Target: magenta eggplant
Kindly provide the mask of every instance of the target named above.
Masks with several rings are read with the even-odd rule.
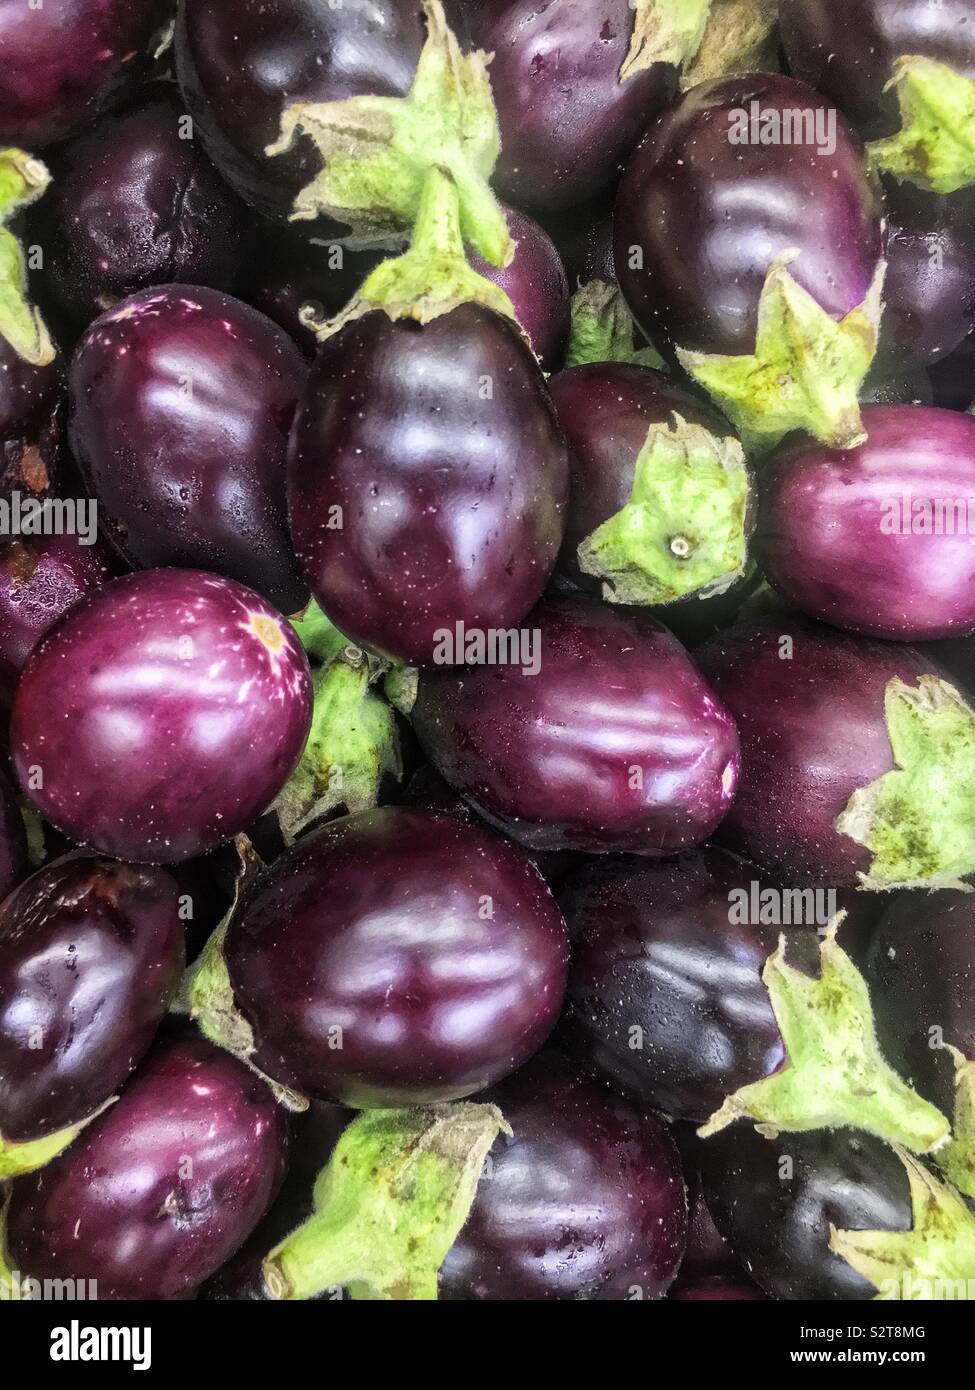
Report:
[[[96,321],[84,337],[72,362],[70,438],[88,487],[97,498],[105,535],[130,564],[143,568],[177,565],[211,570],[254,588],[287,614],[306,606],[308,593],[298,577],[288,537],[285,512],[285,458],[288,435],[308,368],[301,354],[285,333],[254,309],[215,290],[175,285],[142,291]]]
[[[7,1142],[27,1143],[86,1120],[113,1095],[147,1051],[168,1008],[183,967],[183,936],[178,885],[172,876],[158,867],[135,867],[77,853],[40,869],[0,905],[0,1133]]]
[[[458,623],[472,631],[514,627],[540,597],[558,556],[568,489],[567,454],[544,379],[526,343],[508,321],[481,305],[466,304],[422,326],[375,311],[351,323],[323,344],[312,370],[293,429],[288,453],[288,503],[292,536],[304,576],[318,602],[341,631],[361,645],[413,665],[431,665]]]
[[[421,746],[438,771],[480,813],[530,849],[575,849],[665,856],[702,842],[714,831],[732,804],[738,775],[738,742],[734,722],[675,638],[653,618],[637,611],[616,611],[581,599],[551,597],[525,619],[524,632],[534,638],[537,667],[502,664],[421,673],[412,719]]]
[[[0,901],[25,877],[28,871],[28,858],[26,830],[15,792],[5,773],[0,772]]]
[[[418,810],[389,808],[337,820],[299,841],[254,888],[227,934],[224,951],[236,1003],[254,1030],[256,1046],[252,1059],[270,1077],[302,1093],[361,1107],[424,1104],[466,1097],[500,1080],[537,1052],[558,1018],[565,987],[568,941],[564,922],[542,878],[520,853],[486,828],[461,818]]]
[[[470,256],[470,264],[485,278],[498,285],[507,293],[515,312],[515,318],[527,336],[544,370],[551,371],[560,366],[569,331],[570,295],[569,282],[556,246],[546,231],[528,216],[514,209],[506,209],[506,220],[516,250],[509,266],[498,269],[475,254]]]
[[[113,1106],[91,1124],[68,1150],[36,1173],[16,1181],[7,1213],[7,1244],[15,1266],[24,1277],[81,1280],[90,1296],[109,1301],[181,1298],[203,1282],[238,1249],[267,1210],[283,1178],[287,1143],[286,1118],[267,1086],[243,1064],[193,1033],[159,1041]]]
[[[242,831],[274,800],[300,756],[310,723],[310,680],[307,660],[289,624],[255,593],[232,581],[190,570],[156,570],[125,576],[81,601],[41,642],[29,659],[16,694],[11,720],[11,750],[20,781],[40,813],[73,839],[132,862],[175,862],[202,853]]]
[[[762,470],[762,497],[759,536],[765,569],[774,586],[801,611],[841,628],[868,636],[899,640],[931,640],[972,633],[975,625],[975,418],[955,412],[903,405],[865,408],[863,415],[868,441],[856,450],[838,451],[807,441],[783,449]]]

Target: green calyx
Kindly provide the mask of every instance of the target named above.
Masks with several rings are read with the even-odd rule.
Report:
[[[968,1060],[957,1049],[949,1048],[955,1060],[955,1094],[951,1141],[935,1156],[939,1167],[954,1187],[971,1199],[975,1200],[975,1061]]]
[[[418,692],[419,672],[417,668],[408,666],[395,666],[386,675],[384,683],[384,692],[389,703],[404,717],[409,717],[415,704]]]
[[[28,301],[27,268],[22,246],[6,224],[43,195],[50,183],[50,175],[43,164],[18,148],[0,149],[0,334],[23,360],[37,366],[47,365],[54,360],[56,353],[41,315]]]
[[[955,688],[933,676],[921,676],[916,689],[895,678],[885,688],[885,719],[896,769],[855,792],[835,824],[836,830],[868,848],[873,856],[868,874],[859,876],[864,889],[965,887],[961,880],[975,871],[975,713]]]
[[[264,1265],[265,1284],[273,1299],[306,1300],[328,1290],[345,1289],[353,1300],[436,1300],[439,1269],[469,1214],[486,1157],[499,1132],[512,1133],[494,1105],[460,1102],[405,1110],[372,1110],[363,1112],[343,1131],[330,1161],[315,1185],[313,1215],[269,1254]]]
[[[732,1094],[697,1133],[706,1138],[742,1117],[753,1118],[760,1133],[768,1134],[840,1127],[857,1128],[921,1154],[934,1151],[948,1140],[949,1120],[908,1086],[884,1060],[878,1044],[868,989],[859,971],[835,939],[845,913],[833,918],[820,945],[820,977],[815,979],[785,962],[785,937],[765,964],[763,976],[788,1057],[781,1070]]]
[[[800,253],[793,250],[779,255],[769,268],[760,298],[755,353],[750,355],[712,355],[678,348],[677,355],[686,371],[714,397],[750,449],[766,450],[775,446],[787,433],[801,428],[832,448],[851,449],[866,439],[857,397],[877,350],[885,263],[881,262],[865,300],[837,323],[791,275],[788,268]]]
[[[388,774],[398,779],[403,775],[395,713],[385,699],[371,690],[369,663],[364,653],[354,646],[347,646],[313,674],[313,709],[311,729],[300,762],[273,806],[286,844],[291,844],[303,828],[342,805],[350,813],[375,808],[383,778]]]
[[[312,599],[300,615],[291,618],[290,622],[311,661],[322,664],[330,660],[351,643],[334,625],[316,602]]]
[[[903,128],[896,135],[868,144],[868,155],[874,168],[902,182],[908,182],[933,193],[950,194],[975,184],[975,81],[958,73],[950,66],[924,57],[908,55],[897,58],[889,86],[896,89]]]
[[[463,240],[494,266],[507,265],[513,250],[504,213],[489,184],[500,149],[500,135],[484,53],[463,54],[446,21],[441,0],[422,0],[428,33],[410,93],[405,98],[358,96],[330,103],[298,103],[284,109],[279,139],[265,151],[272,156],[288,151],[300,131],[313,141],[325,162],[322,170],[294,202],[293,220],[328,216],[348,225],[356,236],[378,237],[410,229],[416,220],[427,175],[434,166],[449,174],[458,189]]]
[[[667,371],[667,364],[649,342],[639,346],[640,334],[619,288],[597,279],[579,288],[572,297],[570,334],[565,361],[567,367],[606,362],[642,365],[663,371]]]
[[[581,570],[602,580],[605,600],[630,605],[662,605],[696,594],[702,599],[725,592],[743,573],[747,562],[747,532],[750,486],[741,444],[731,438],[720,439],[701,426],[688,423],[675,413],[673,427],[665,423],[651,426],[636,465],[630,502],[578,546],[578,560]]]
[[[0,1135],[0,1181],[12,1179],[43,1167],[67,1148],[85,1127],[115,1100],[114,1096],[95,1112],[77,1123],[37,1140],[21,1143],[6,1141]]]
[[[839,1230],[831,1226],[830,1248],[877,1289],[876,1301],[935,1301],[972,1299],[975,1288],[975,1218],[959,1194],[949,1185],[941,1182],[909,1153],[898,1146],[897,1152],[909,1179],[913,1218],[910,1232]]]
[[[619,74],[621,83],[658,62],[680,66],[694,57],[704,36],[711,0],[630,0],[630,6],[635,11],[634,26],[630,48]]]
[[[776,66],[776,27],[778,16],[778,0],[712,0],[702,41],[693,60],[685,67],[680,79],[680,87],[685,91],[702,82],[738,74],[760,71],[774,71]]]

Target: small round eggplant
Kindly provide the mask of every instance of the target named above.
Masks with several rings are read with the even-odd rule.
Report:
[[[415,666],[434,663],[458,624],[475,633],[514,627],[540,597],[558,556],[568,489],[567,453],[543,377],[530,350],[511,323],[484,306],[468,303],[422,326],[375,311],[351,323],[324,343],[314,364],[292,433],[288,458],[288,502],[292,536],[304,576],[318,602],[341,631],[361,645]]]
[[[74,854],[38,870],[0,905],[0,1136],[9,1143],[28,1144],[87,1120],[114,1094],[147,1050],[166,1013],[183,968],[183,930],[177,881],[157,867],[133,867],[85,854]]]
[[[16,769],[29,798],[46,819],[77,841],[134,862],[174,862],[200,854],[241,832],[271,803],[298,761],[310,724],[310,679],[307,659],[289,625],[260,596],[229,580],[191,570],[156,570],[125,576],[81,601],[40,643],[28,661],[15,698],[11,722],[11,746]]]
[[[5,773],[0,772],[0,902],[28,873],[28,851],[25,825],[14,790]]]
[[[565,924],[542,878],[520,853],[491,831],[466,819],[417,810],[389,808],[337,820],[300,840],[255,886],[229,931],[223,948],[236,1004],[255,1033],[254,1063],[274,1079],[305,1094],[361,1107],[420,1105],[466,1097],[494,1083],[532,1057],[555,1025],[564,995],[568,948]]]
[[[287,1140],[286,1117],[267,1086],[241,1063],[192,1032],[158,1042],[114,1105],[87,1127],[72,1146],[44,1168],[14,1183],[7,1214],[7,1245],[15,1267],[29,1277],[81,1280],[99,1300],[169,1300],[183,1297],[213,1274],[243,1243],[269,1207],[284,1175]]]
[[[145,75],[148,60],[162,41],[171,10],[170,0],[47,0],[40,5],[17,0],[0,0],[0,54],[4,55],[0,76],[0,145],[12,144],[37,149],[85,129],[103,108]]]
[[[129,563],[140,568],[176,565],[212,570],[255,588],[285,613],[297,612],[307,604],[307,591],[296,574],[285,519],[285,457],[288,435],[308,367],[294,343],[274,324],[249,306],[214,290],[176,285],[142,291],[94,322],[80,344],[71,366],[71,443],[89,489],[97,497],[105,534]]]
[[[579,598],[546,599],[525,621],[524,631],[532,637],[535,665],[485,665],[458,671],[421,672],[412,720],[422,748],[442,776],[482,815],[528,848],[626,851],[660,857],[700,843],[713,832],[731,806],[737,781],[738,746],[734,723],[675,638],[646,613],[611,609]]]
[[[499,1106],[514,1134],[496,1139],[470,1215],[442,1266],[438,1289],[443,1300],[566,1300],[615,1301],[662,1298],[674,1278],[684,1250],[687,1226],[687,1200],[677,1148],[661,1120],[638,1112],[591,1081],[578,1079],[552,1054],[545,1054],[487,1096]]]
[[[881,326],[880,353],[905,366],[925,366],[940,361],[954,351],[975,329],[975,206],[971,195],[937,196],[905,183],[898,186],[889,180],[885,187],[887,216],[886,243],[887,272],[884,283],[884,311]],[[975,24],[975,4],[971,10]]]
[[[560,365],[569,333],[570,317],[570,293],[567,275],[553,240],[539,224],[518,210],[506,209],[506,216],[509,232],[515,244],[514,258],[507,267],[499,269],[475,254],[470,257],[470,263],[476,271],[506,292],[514,309],[516,319],[526,335],[544,370],[553,371]]]

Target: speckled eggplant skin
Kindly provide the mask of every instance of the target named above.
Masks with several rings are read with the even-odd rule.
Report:
[[[211,157],[225,179],[247,200],[267,216],[286,219],[297,194],[312,180],[322,163],[312,143],[303,137],[289,153],[271,158],[264,152],[278,137],[283,108],[297,102],[331,102],[359,95],[404,96],[410,88],[426,32],[418,0],[370,0],[370,4],[334,4],[312,0],[180,0],[175,45],[176,68],[183,94]]]
[[[565,986],[569,942],[564,922],[543,879],[518,851],[483,826],[454,816],[404,808],[387,808],[331,822],[280,857],[253,890],[226,937],[225,955],[236,1002],[256,1033],[255,1063],[267,1074],[305,1094],[360,1107],[425,1104],[462,1098],[484,1089],[530,1059],[557,1021]]]
[[[244,1241],[270,1206],[283,1175],[287,1144],[286,1116],[267,1086],[242,1063],[192,1032],[158,1042],[115,1104],[89,1126],[62,1156],[14,1184],[8,1212],[7,1239],[15,1268],[33,1277],[96,1280],[98,1300],[168,1300],[183,1296],[207,1279]]]
[[[840,452],[806,440],[786,447],[763,466],[759,541],[768,578],[791,603],[814,618],[862,635],[900,641],[921,641],[968,635],[975,630],[975,558],[964,499],[975,499],[975,419],[963,413],[908,405],[865,408],[862,415],[868,439],[859,449]],[[926,523],[934,529],[935,502],[961,498],[961,516],[949,507],[938,534],[923,534]],[[922,503],[928,510],[928,524],[914,516],[913,508]]]
[[[853,792],[894,769],[884,712],[886,683],[896,677],[915,687],[921,674],[944,676],[940,667],[923,652],[908,645],[865,641],[786,613],[731,628],[695,649],[695,659],[736,721],[741,741],[741,772],[737,797],[719,832],[719,841],[777,874],[789,885],[856,886],[858,873],[869,869],[870,851],[833,828]]]
[[[0,145],[15,145],[35,150],[85,129],[109,102],[144,75],[146,59],[169,21],[173,7],[169,0],[45,0],[42,6],[30,5],[20,0],[0,0]]]
[[[0,772],[0,899],[4,898],[28,873],[28,858],[26,832],[14,789],[5,773]]]
[[[617,610],[579,598],[550,597],[525,619],[524,628],[540,633],[540,669],[534,676],[513,665],[422,672],[411,720],[422,747],[441,775],[479,812],[529,849],[574,849],[665,856],[705,841],[722,820],[734,800],[739,756],[735,723],[671,632],[647,614],[634,610]]]
[[[450,1301],[518,1300],[605,1301],[662,1298],[673,1279],[684,1251],[687,1228],[687,1198],[677,1149],[665,1125],[656,1116],[639,1112],[591,1080],[578,1080],[554,1055],[544,1054],[485,1097],[500,1106],[514,1134],[499,1136],[490,1154],[490,1177],[481,1181],[470,1215],[444,1262],[439,1278],[440,1299]]]
[[[253,214],[220,178],[190,130],[190,123],[173,84],[156,84],[136,107],[107,117],[51,158],[52,185],[32,220],[32,238],[45,249],[45,291],[72,323],[83,327],[124,298],[144,288],[174,282],[230,290],[249,250]]]
[[[570,324],[570,286],[560,255],[551,237],[539,224],[522,212],[510,208],[505,210],[508,229],[516,245],[511,263],[503,268],[494,267],[475,254],[469,255],[470,263],[481,274],[507,292],[515,312],[515,318],[527,336],[544,370],[553,371],[560,365],[568,337]]]
[[[621,83],[618,73],[628,54],[635,16],[627,0],[547,0],[482,0],[472,20],[473,39],[481,49],[494,54],[490,74],[501,129],[502,149],[495,177],[497,189],[511,202],[530,209],[562,210],[590,200],[614,184],[625,159],[651,119],[670,99],[676,87],[676,73],[672,66],[659,63]]]
[[[699,1144],[704,1194],[716,1225],[741,1258],[753,1280],[773,1299],[870,1301],[877,1289],[829,1249],[830,1229],[909,1231],[914,1224],[906,1169],[892,1148],[866,1133],[846,1129],[783,1134],[772,1140],[760,1136],[749,1121],[738,1123]]]
[[[285,613],[297,612],[307,604],[307,590],[298,577],[287,533],[285,510],[285,458],[288,436],[308,366],[288,335],[256,310],[215,290],[176,285],[143,290],[94,322],[82,340],[72,361],[70,439],[88,487],[99,500],[99,517],[106,535],[130,564],[142,568],[176,565],[212,570],[255,588]]]
[[[136,867],[77,853],[39,869],[0,905],[0,1135],[9,1142],[30,1142],[89,1117],[116,1092],[146,1052],[167,1010],[183,969],[184,951],[178,884],[168,872],[155,866]]]
[[[754,351],[759,297],[771,261],[790,248],[800,252],[789,273],[837,320],[863,301],[882,255],[879,197],[867,174],[861,148],[845,122],[828,101],[803,83],[777,75],[759,73],[699,84],[654,122],[628,162],[616,204],[615,267],[621,288],[636,319],[654,341],[716,354],[745,354]],[[731,144],[731,113],[749,109],[754,100],[763,112],[797,109],[836,117],[836,150],[821,154],[815,145]]]
[[[41,642],[28,661],[15,698],[11,721],[11,749],[16,769],[29,798],[45,818],[76,841],[132,862],[175,862],[198,855],[241,832],[270,804],[299,759],[310,724],[310,678],[307,660],[289,624],[257,594],[229,580],[191,570],[155,570],[125,576],[83,600]]]
[[[341,631],[361,645],[412,665],[431,665],[438,647],[437,633],[461,621],[469,631],[516,627],[541,595],[559,553],[568,489],[566,450],[544,378],[527,344],[507,320],[480,305],[466,304],[422,326],[375,312],[350,324],[324,343],[314,364],[295,421],[288,452],[288,502],[291,531],[302,572],[316,599]]]

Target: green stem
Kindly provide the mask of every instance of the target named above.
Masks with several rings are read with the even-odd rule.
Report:
[[[314,662],[324,664],[349,645],[349,641],[331,622],[316,602],[312,600],[301,614],[291,619],[291,624],[310,659]]]
[[[949,1048],[955,1060],[955,1099],[951,1142],[937,1153],[938,1166],[954,1186],[968,1197],[975,1200],[975,1061],[967,1060],[957,1049]]]
[[[934,193],[951,194],[975,184],[975,80],[959,73],[949,66],[924,57],[908,55],[896,59],[891,85],[896,88],[903,128],[893,136],[868,145],[868,154],[875,169]]]
[[[711,0],[629,0],[635,13],[633,34],[629,53],[620,70],[621,83],[658,62],[678,66],[694,58],[704,36]]]
[[[762,71],[774,71],[776,67],[778,0],[713,0],[701,45],[692,61],[686,65],[680,79],[681,90],[688,90],[702,82],[733,75]]]
[[[572,297],[570,334],[565,363],[567,367],[606,362],[643,365],[666,372],[667,364],[649,342],[638,347],[639,331],[618,287],[597,279],[581,287]]]
[[[37,366],[47,365],[55,359],[56,352],[39,311],[29,303],[27,269],[22,246],[6,224],[43,195],[50,183],[50,175],[44,165],[21,150],[9,148],[0,151],[0,334],[23,360]]]
[[[37,1140],[19,1143],[5,1140],[0,1135],[0,1181],[18,1177],[41,1168],[66,1149],[84,1128],[114,1101],[113,1097],[83,1120]]]

